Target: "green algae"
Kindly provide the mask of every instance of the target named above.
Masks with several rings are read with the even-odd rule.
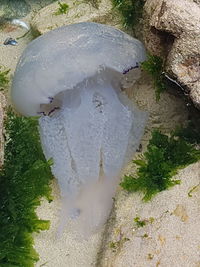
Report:
[[[121,15],[122,17],[122,22],[124,27],[127,28],[133,28],[137,25],[139,21],[142,17],[143,11],[143,7],[145,3],[145,1],[143,0],[112,0],[113,5],[114,9],[117,9]]]
[[[143,227],[145,226],[147,222],[145,221],[147,220],[141,220],[140,217],[139,218],[138,216],[134,218],[134,223],[135,221],[136,225],[138,228]]]
[[[164,66],[162,58],[159,57],[154,55],[148,55],[148,56],[147,60],[142,63],[141,64],[141,68],[147,72],[148,73],[149,73],[153,80],[155,91],[156,96],[156,100],[157,102],[160,98],[161,93],[166,90],[165,79],[163,74]]]
[[[140,228],[146,226],[147,224],[151,224],[156,220],[152,217],[151,217],[147,219],[142,219],[138,216],[137,215],[134,219],[134,223],[135,223],[137,228]]]
[[[200,158],[200,151],[191,142],[194,142],[194,140],[190,138],[190,142],[186,141],[186,137],[190,131],[190,136],[195,136],[191,132],[196,130],[194,129],[187,130],[189,128],[185,128],[174,132],[169,136],[163,134],[158,130],[154,130],[152,133],[152,137],[147,147],[147,151],[141,157],[141,158],[133,161],[138,167],[137,171],[135,176],[131,175],[125,175],[122,182],[120,184],[122,188],[129,192],[133,192],[140,191],[144,193],[143,201],[149,201],[154,196],[158,193],[180,183],[180,180],[174,180],[173,176],[177,174],[178,170],[198,161]]]
[[[174,135],[178,136],[187,142],[195,145],[200,144],[200,122],[199,118],[198,121],[196,118],[196,122],[193,120],[189,121],[188,126],[184,128],[178,127],[176,129]]]
[[[33,246],[34,242],[31,233],[49,229],[50,222],[46,220],[40,220],[36,213],[36,209],[40,204],[41,197],[45,197],[50,201],[52,201],[50,183],[52,176],[50,169],[51,161],[47,162],[44,157],[39,141],[38,124],[37,119],[22,117],[15,115],[10,109],[7,114],[7,118],[5,124],[6,131],[4,167],[0,170],[0,241],[0,266],[5,266],[32,267],[39,257]]]
[[[67,14],[67,13],[69,9],[69,5],[65,3],[58,2],[59,8],[58,9],[54,14],[54,15],[58,15]]]

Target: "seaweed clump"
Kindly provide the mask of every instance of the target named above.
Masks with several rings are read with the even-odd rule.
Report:
[[[54,15],[58,15],[67,14],[69,7],[69,5],[65,3],[58,2],[59,8],[58,9],[54,14]]]
[[[166,90],[165,78],[163,74],[164,72],[164,66],[162,58],[159,57],[155,55],[148,55],[148,56],[147,60],[142,63],[141,64],[141,68],[151,75],[152,79],[153,77],[154,88],[155,86],[156,101],[159,101],[161,93]]]
[[[173,180],[172,177],[177,174],[178,170],[192,163],[197,162],[200,158],[200,151],[196,149],[193,143],[193,139],[189,139],[186,142],[186,136],[188,136],[189,130],[184,129],[181,131],[175,132],[168,136],[163,134],[157,130],[153,130],[152,137],[147,147],[147,150],[141,158],[133,161],[133,162],[140,167],[137,169],[136,176],[130,175],[126,175],[121,183],[122,188],[129,192],[142,191],[144,194],[143,200],[148,201],[156,194],[173,186],[180,183],[180,180]],[[190,133],[190,136],[194,136],[194,134]]]
[[[51,162],[45,160],[39,141],[38,126],[37,119],[31,118],[19,117],[9,109],[5,125],[6,133],[5,158],[3,167],[0,171],[0,258],[0,266],[13,266],[32,267],[39,258],[37,253],[33,247],[33,241],[32,232],[49,229],[50,221],[39,219],[36,213],[36,207],[40,205],[40,201],[41,197],[45,197],[50,201],[52,201],[50,183],[52,176],[50,169]]]
[[[143,0],[112,0],[113,6],[121,13],[123,21],[123,24],[125,28],[133,28],[137,25],[139,21],[142,17],[143,11],[143,7],[145,3],[145,1]]]

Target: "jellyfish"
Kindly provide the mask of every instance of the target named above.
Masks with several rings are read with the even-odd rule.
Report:
[[[105,223],[112,206],[112,200],[116,190],[122,170],[133,154],[140,143],[147,117],[146,112],[140,111],[132,101],[121,91],[128,74],[133,71],[131,75],[133,83],[135,79],[134,71],[138,71],[140,63],[146,59],[145,50],[141,42],[119,30],[109,26],[90,22],[85,22],[61,27],[47,33],[32,41],[22,54],[15,71],[11,91],[11,99],[16,110],[24,116],[39,116],[39,129],[42,146],[46,159],[53,159],[52,172],[58,182],[62,201],[61,220],[59,230],[62,232],[68,220],[73,220],[79,230],[83,233],[92,233],[98,230]]]

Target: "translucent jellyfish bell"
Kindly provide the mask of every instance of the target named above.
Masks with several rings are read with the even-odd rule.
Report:
[[[111,209],[112,201],[120,175],[125,163],[136,150],[143,132],[146,119],[146,113],[139,111],[120,90],[130,71],[138,69],[139,63],[145,60],[145,51],[141,42],[112,27],[90,22],[65,26],[47,33],[31,42],[21,56],[15,72],[11,93],[11,97],[16,110],[26,116],[42,115],[39,120],[41,141],[46,159],[53,158],[52,174],[58,179],[62,200],[62,215],[61,228],[63,228],[68,218],[72,218],[83,234],[91,233],[104,223]],[[132,76],[134,82],[134,72]]]

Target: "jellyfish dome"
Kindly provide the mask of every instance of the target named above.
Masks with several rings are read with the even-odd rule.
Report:
[[[68,219],[72,219],[83,233],[91,233],[100,227],[106,220],[111,209],[113,197],[123,168],[135,151],[139,143],[144,130],[147,115],[136,107],[126,96],[121,89],[123,81],[131,70],[138,69],[139,65],[146,57],[144,48],[140,41],[135,39],[119,30],[109,26],[95,23],[85,22],[61,27],[47,33],[31,42],[24,51],[18,63],[14,76],[11,92],[11,97],[13,104],[18,112],[26,116],[39,116],[39,128],[42,146],[46,159],[53,158],[52,173],[58,179],[62,201],[61,223],[60,230],[67,223]]]

